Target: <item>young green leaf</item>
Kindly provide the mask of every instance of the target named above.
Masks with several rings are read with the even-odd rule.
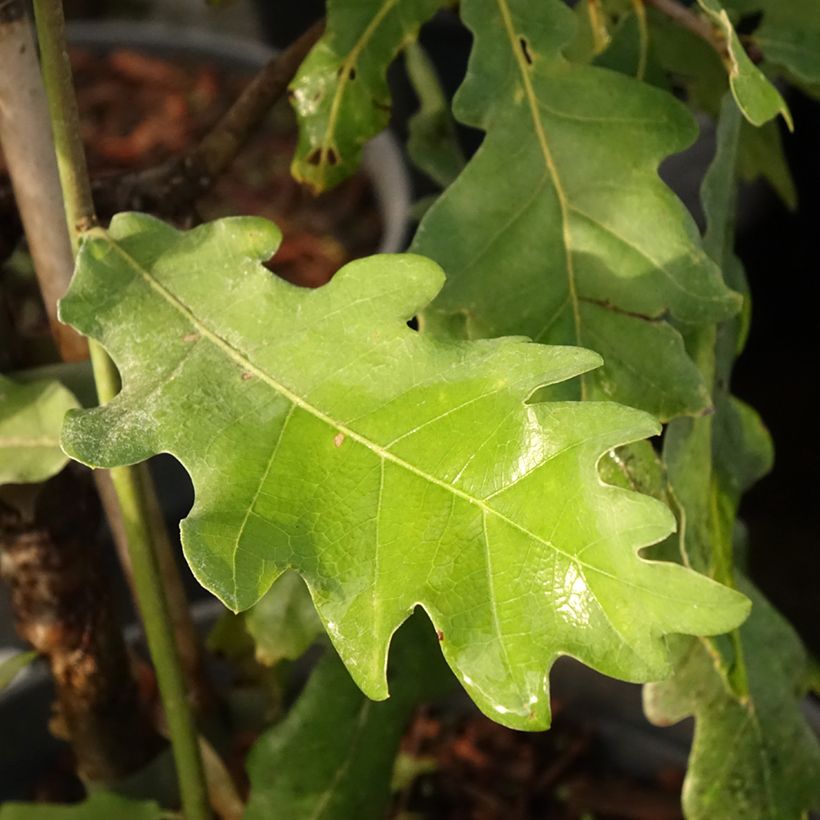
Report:
[[[719,270],[704,253],[692,218],[656,174],[661,159],[684,148],[695,136],[694,122],[683,106],[664,92],[608,70],[566,62],[560,51],[572,34],[574,15],[558,0],[535,4],[524,0],[464,0],[461,14],[476,36],[467,75],[454,103],[458,119],[487,131],[485,141],[459,177],[424,216],[412,249],[438,261],[449,272],[446,287],[423,319],[423,328],[453,333],[453,316],[461,317],[467,337],[523,333],[541,342],[579,344],[600,351],[606,366],[563,392],[565,397],[610,398],[645,409],[662,419],[701,412],[709,406],[709,394],[668,317],[688,323],[710,323],[735,313],[740,302],[722,283]]]
[[[452,679],[436,654],[435,639],[417,614],[397,633],[390,663],[391,698],[378,704],[368,700],[356,686],[335,653],[330,652],[321,660],[292,710],[284,720],[262,736],[251,751],[248,764],[252,792],[244,820],[266,820],[273,817],[293,818],[379,820],[385,816],[395,758],[403,730],[418,702],[445,694]]]
[[[748,120],[754,125],[759,126],[781,114],[791,131],[793,124],[789,109],[779,92],[754,64],[745,51],[726,11],[718,0],[698,0],[699,4],[722,32],[726,42],[726,58],[731,90],[738,106]]]
[[[77,402],[71,393],[58,382],[42,380],[22,384],[0,375],[0,484],[13,483],[33,483],[43,481],[60,471],[68,460],[60,448],[59,435],[66,410],[77,407]]]
[[[683,792],[684,812],[690,820],[787,820],[804,816],[808,810],[820,808],[820,745],[800,710],[799,701],[806,690],[807,657],[799,639],[790,626],[748,582],[741,587],[753,600],[752,616],[738,631],[748,670],[749,695],[741,699],[729,689],[702,641],[684,638],[678,642],[679,659],[676,674],[666,682],[651,684],[644,689],[644,707],[652,722],[667,726],[691,715],[696,719],[695,735]]]
[[[290,98],[298,118],[299,140],[291,171],[296,179],[307,184],[317,193],[332,187],[353,173],[359,164],[364,143],[388,125],[391,102],[385,75],[387,68],[400,50],[415,39],[419,28],[446,0],[362,0],[352,3],[341,0],[328,0],[326,32],[303,63],[290,87]]]
[[[73,284],[61,305],[61,318],[103,343],[121,371],[124,391],[106,407],[69,414],[64,430],[63,447],[74,457],[93,466],[123,465],[163,451],[175,455],[191,474],[198,498],[182,528],[183,548],[198,579],[235,611],[253,605],[281,573],[292,567],[304,577],[326,629],[355,681],[374,699],[387,697],[386,660],[390,637],[418,603],[431,615],[450,665],[484,712],[513,727],[539,729],[550,721],[545,672],[559,654],[570,654],[608,674],[632,680],[659,678],[667,671],[665,633],[721,633],[743,621],[746,599],[680,566],[641,560],[637,549],[666,536],[674,524],[668,510],[656,500],[602,484],[595,465],[607,450],[658,432],[656,422],[641,412],[609,403],[526,403],[537,388],[576,376],[599,363],[599,356],[583,349],[535,345],[521,338],[476,341],[440,340],[412,331],[405,322],[432,299],[445,280],[437,264],[415,255],[375,256],[347,265],[321,290],[303,290],[272,276],[258,261],[270,258],[281,237],[271,222],[248,218],[224,219],[184,233],[144,215],[123,214],[85,236]]]

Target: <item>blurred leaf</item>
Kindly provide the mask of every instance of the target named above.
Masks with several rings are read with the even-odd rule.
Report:
[[[245,614],[247,630],[255,643],[255,657],[263,665],[272,666],[284,659],[294,660],[302,656],[319,635],[324,632],[307,588],[302,580],[296,573],[288,572],[278,578],[267,593],[252,607]]]
[[[673,84],[682,86],[686,93],[686,99],[691,108],[717,117],[724,96],[729,86],[726,68],[716,51],[700,37],[679,25],[651,7],[647,12],[654,57],[668,74]]]
[[[152,801],[139,801],[130,799],[108,792],[97,791],[91,794],[84,802],[76,804],[15,803],[7,802],[0,809],[0,820],[114,820],[114,818],[127,818],[127,820],[166,820],[171,815],[163,811],[159,805]]]
[[[356,686],[335,653],[328,653],[316,668],[297,702],[284,720],[260,738],[247,760],[252,792],[244,820],[267,820],[274,817],[320,820],[376,820],[384,817],[390,794],[394,763],[403,731],[417,703],[446,693],[452,679],[440,659],[428,624],[416,614],[397,633],[390,664],[391,698],[378,704],[368,700]]]
[[[415,39],[419,26],[446,4],[446,0],[361,0],[355,3],[338,0],[328,0],[326,32],[304,61],[290,87],[290,96],[299,124],[299,141],[292,165],[292,175],[318,193],[334,186],[352,174],[358,168],[364,143],[386,127],[390,118],[391,101],[386,79],[386,70],[399,51]]]
[[[418,604],[426,610],[441,634],[444,655],[480,708],[508,726],[543,729],[550,719],[545,673],[558,655],[569,654],[608,674],[634,680],[662,676],[667,668],[665,633],[720,633],[742,622],[748,606],[743,597],[676,565],[643,561],[637,550],[667,535],[673,523],[667,509],[653,499],[602,484],[596,466],[603,452],[657,432],[655,420],[637,411],[609,403],[527,402],[537,388],[575,376],[598,364],[597,355],[577,348],[537,346],[519,338],[471,342],[435,339],[408,329],[406,321],[431,300],[444,281],[437,265],[413,255],[375,256],[346,265],[324,288],[300,289],[273,276],[259,262],[271,258],[281,237],[273,224],[254,218],[225,219],[183,233],[143,215],[120,214],[107,232],[96,228],[85,236],[71,288],[61,304],[61,317],[107,346],[123,378],[123,392],[107,406],[68,414],[63,443],[73,456],[93,466],[121,466],[163,451],[177,456],[192,476],[197,501],[182,527],[183,546],[196,577],[235,610],[251,607],[286,569],[295,569],[305,579],[324,626],[356,682],[375,700],[387,697],[386,661],[391,635]]]
[[[798,204],[795,183],[787,162],[778,122],[772,121],[757,129],[745,122],[741,128],[740,149],[738,160],[738,172],[743,180],[752,181],[760,177],[766,180],[790,210],[796,210]]]
[[[410,81],[419,100],[419,110],[408,120],[408,132],[407,151],[412,162],[442,188],[447,187],[463,169],[465,162],[464,156],[459,144],[455,126],[447,99],[439,83],[433,64],[419,45],[414,43],[406,49],[405,62]]]
[[[0,662],[0,693],[11,684],[20,672],[38,658],[38,652],[34,651],[18,652],[10,656]]]
[[[43,481],[57,473],[64,467],[68,460],[60,448],[60,431],[65,413],[70,409],[77,407],[77,402],[71,393],[58,382],[41,380],[28,383],[19,383],[0,375],[0,484],[15,483],[34,483]]]

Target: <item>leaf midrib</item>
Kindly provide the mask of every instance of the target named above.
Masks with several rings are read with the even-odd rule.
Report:
[[[539,113],[539,103],[532,84],[529,69],[518,45],[518,35],[514,28],[508,0],[497,0],[497,4],[522,81],[536,137],[546,166],[552,180],[561,211],[562,235],[566,265],[568,290],[573,313],[576,344],[582,345],[581,322],[572,252],[572,240],[570,227],[569,202],[546,136]],[[580,381],[582,399],[586,398],[586,380],[582,374]]]

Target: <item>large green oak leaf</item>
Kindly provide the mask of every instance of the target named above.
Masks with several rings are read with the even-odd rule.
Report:
[[[644,413],[610,403],[527,402],[537,388],[576,376],[600,363],[598,355],[578,348],[538,346],[518,337],[476,341],[438,340],[411,330],[406,321],[431,301],[445,280],[438,265],[417,255],[375,256],[346,265],[326,287],[310,292],[277,279],[259,263],[274,253],[281,236],[273,224],[254,218],[224,219],[184,233],[144,215],[124,214],[114,218],[109,233],[97,228],[84,237],[72,286],[61,304],[61,318],[105,345],[121,372],[124,390],[106,407],[68,415],[63,436],[64,450],[87,465],[106,467],[134,463],[161,451],[175,455],[192,476],[197,501],[182,527],[183,547],[197,579],[236,611],[253,605],[284,570],[294,569],[305,579],[325,628],[354,680],[374,700],[387,697],[386,662],[391,635],[419,604],[439,631],[443,653],[460,680],[485,713],[510,726],[534,730],[549,724],[546,672],[559,654],[570,654],[606,674],[630,680],[658,679],[668,672],[666,633],[711,634],[734,628],[749,611],[746,598],[678,565],[642,560],[637,550],[665,537],[674,526],[670,511],[653,499],[602,483],[596,464],[609,449],[657,433],[657,424]]]
[[[718,267],[704,254],[693,218],[656,173],[660,161],[687,146],[697,134],[692,116],[670,94],[607,69],[570,63],[560,53],[573,34],[574,14],[559,0],[464,0],[461,14],[475,37],[467,75],[453,105],[458,120],[486,131],[484,141],[465,169],[424,216],[411,249],[437,260],[449,274],[446,286],[423,318],[423,329],[453,334],[458,324],[469,338],[521,333],[544,343],[582,345],[601,353],[606,366],[576,382],[562,396],[616,400],[644,409],[663,419],[702,412],[710,406],[709,393],[670,319],[699,324],[722,320],[737,310],[740,302],[723,284]]]

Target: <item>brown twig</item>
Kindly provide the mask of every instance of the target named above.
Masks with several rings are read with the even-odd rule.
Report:
[[[254,77],[239,97],[212,129],[186,156],[173,158],[150,168],[113,175],[102,176],[92,180],[92,189],[97,213],[105,220],[118,211],[130,210],[146,211],[161,217],[176,217],[189,211],[192,203],[212,186],[218,176],[228,167],[252,132],[262,121],[274,103],[282,97],[304,58],[324,32],[324,20],[319,20],[287,48],[271,59]],[[9,185],[0,185],[0,260],[6,257],[19,239],[20,231],[15,221],[14,199]]]
[[[160,216],[178,216],[213,185],[216,178],[229,166],[253,130],[261,123],[273,104],[281,98],[305,57],[324,31],[324,19],[312,26],[287,48],[268,62],[252,79],[239,97],[212,129],[186,156],[173,159],[152,168],[95,180],[92,185],[98,212],[104,216],[123,210],[144,210]]]
[[[0,504],[0,573],[10,586],[14,615],[19,634],[49,660],[57,696],[57,710],[53,731],[71,742],[80,774],[87,780],[111,784],[144,767],[166,743],[156,731],[138,691],[117,619],[100,549],[95,540],[99,510],[88,473],[71,466],[43,485],[7,486]]]

